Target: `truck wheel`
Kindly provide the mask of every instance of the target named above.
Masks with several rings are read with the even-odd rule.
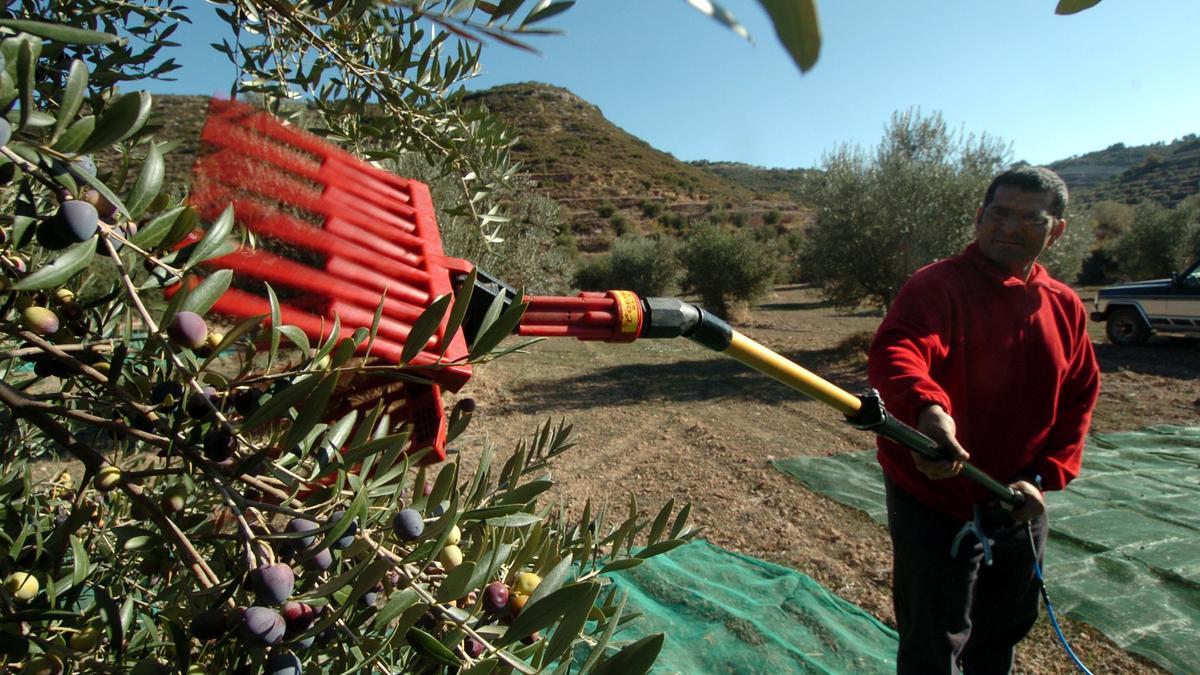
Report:
[[[1111,312],[1106,322],[1106,334],[1110,342],[1117,345],[1137,345],[1144,344],[1150,336],[1150,330],[1136,310],[1129,308],[1119,308]]]

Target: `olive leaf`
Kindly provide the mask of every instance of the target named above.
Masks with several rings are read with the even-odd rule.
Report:
[[[758,0],[773,21],[778,38],[801,71],[806,73],[816,65],[821,45],[821,35],[816,11],[815,0]]]
[[[229,287],[233,278],[233,271],[225,269],[214,272],[204,279],[201,283],[191,290],[179,311],[189,311],[202,315],[208,312]]]
[[[0,26],[6,27],[57,42],[80,45],[100,45],[111,44],[121,40],[118,36],[106,33],[57,24],[38,21],[15,19],[0,19]]]
[[[664,640],[664,634],[658,633],[643,638],[624,647],[616,654],[597,665],[595,669],[591,671],[592,675],[641,675],[649,671],[662,648]]]
[[[76,274],[87,268],[96,252],[96,236],[90,239],[76,244],[69,248],[52,262],[12,285],[15,290],[38,290],[60,286]]]
[[[161,190],[165,172],[165,162],[158,143],[151,142],[144,162],[126,203],[129,210],[127,215],[133,218],[139,217]]]
[[[87,152],[108,147],[136,133],[147,121],[151,107],[151,96],[148,92],[138,91],[124,94],[104,108],[99,117],[95,129],[79,150],[81,152]]]
[[[57,119],[52,134],[52,139],[56,139],[71,125],[82,104],[87,91],[88,77],[88,71],[86,66],[80,59],[74,59],[69,69],[67,80],[60,99]]]

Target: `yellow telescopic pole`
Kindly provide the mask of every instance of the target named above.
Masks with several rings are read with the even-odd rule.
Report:
[[[860,410],[862,404],[858,397],[851,394],[751,339],[733,330],[731,344],[722,352],[755,370],[767,375],[796,390],[816,400],[832,407],[847,416],[852,416]]]

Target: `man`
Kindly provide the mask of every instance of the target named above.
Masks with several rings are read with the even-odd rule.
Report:
[[[892,414],[940,443],[949,459],[934,462],[880,437],[877,457],[884,471],[894,559],[893,598],[900,640],[897,662],[899,673],[1007,673],[1011,670],[1015,646],[1036,622],[1039,592],[1033,570],[1034,550],[1040,564],[1047,529],[1042,490],[1061,490],[1079,471],[1084,440],[1099,389],[1099,372],[1086,330],[1086,311],[1070,287],[1051,278],[1036,260],[1065,230],[1066,185],[1052,170],[1023,166],[995,177],[975,218],[976,238],[960,255],[920,268],[902,288],[875,336],[869,355],[869,376]],[[1010,512],[997,507],[990,493],[958,474],[967,459],[981,470],[1025,495],[1024,506]]]

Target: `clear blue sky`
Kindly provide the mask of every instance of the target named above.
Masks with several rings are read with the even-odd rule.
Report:
[[[614,124],[683,160],[730,160],[771,167],[817,167],[823,153],[844,142],[875,147],[892,112],[912,107],[941,112],[953,128],[972,133],[987,132],[1012,143],[1015,158],[1041,164],[1123,142],[1130,145],[1173,140],[1200,128],[1200,0],[1106,0],[1084,13],[1063,17],[1054,15],[1055,0],[819,0],[824,45],[816,68],[802,76],[784,52],[757,0],[721,1],[754,35],[753,45],[679,0],[580,0],[573,9],[546,22],[567,34],[530,40],[543,54],[533,55],[498,44],[486,45],[481,62],[485,72],[469,84],[473,90],[510,82],[541,81],[565,87],[598,106]],[[192,0],[196,24],[176,32],[179,82],[151,86],[152,91],[208,94],[228,91],[234,68],[206,45],[224,36],[208,5]]]

